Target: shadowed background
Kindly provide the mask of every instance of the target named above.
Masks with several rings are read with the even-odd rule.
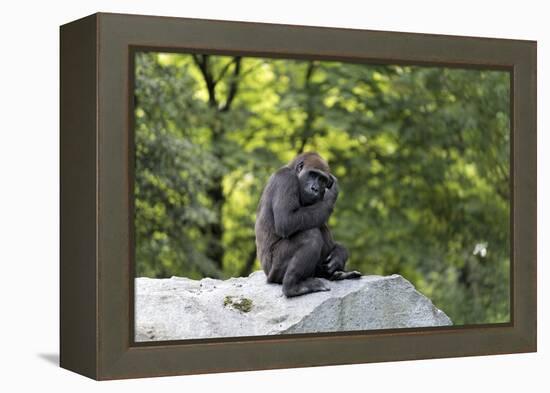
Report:
[[[136,264],[137,276],[158,277],[183,276],[192,278],[244,276],[258,269],[254,239],[255,212],[261,191],[271,173],[302,151],[318,151],[329,163],[340,184],[340,195],[330,223],[335,238],[350,250],[349,268],[368,274],[402,274],[458,324],[505,322],[509,320],[509,92],[508,72],[425,67],[360,65],[346,63],[139,52],[136,56],[135,100],[136,148],[135,194]]]

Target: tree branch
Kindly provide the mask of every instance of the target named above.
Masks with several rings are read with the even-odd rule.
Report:
[[[234,62],[234,59],[232,59],[225,64],[223,68],[220,72],[217,78],[215,79],[215,83],[217,83],[221,81],[230,67]]]
[[[232,103],[236,95],[238,89],[239,77],[241,62],[241,57],[235,57],[233,61],[235,65],[233,73],[231,80],[228,94],[226,102],[219,112],[225,112],[229,110]]]
[[[210,107],[217,108],[218,106],[215,89],[217,83],[214,79],[211,73],[209,65],[209,59],[208,55],[202,55],[192,54],[193,58],[196,64],[200,70],[206,85],[208,93],[209,98],[208,102]]]

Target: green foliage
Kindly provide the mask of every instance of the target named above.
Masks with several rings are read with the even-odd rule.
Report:
[[[341,194],[330,222],[335,238],[350,249],[349,267],[367,274],[402,274],[458,324],[501,322],[509,321],[510,224],[509,151],[510,147],[509,74],[497,71],[403,66],[379,66],[344,63],[153,53],[136,54],[135,210],[137,275],[159,277],[176,275],[194,278],[244,276],[259,268],[254,245],[254,219],[259,196],[270,174],[301,151],[316,150],[329,161],[332,171],[340,180]]]

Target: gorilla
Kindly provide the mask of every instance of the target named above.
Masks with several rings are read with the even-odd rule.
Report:
[[[334,207],[339,191],[336,177],[331,174],[327,162],[318,154],[313,151],[299,155],[288,164],[275,172],[270,178],[262,193],[257,210],[255,229],[257,253],[268,282],[282,284],[282,291],[286,297],[298,296],[314,292],[331,290],[321,278],[331,280],[341,280],[361,277],[361,273],[354,271],[345,272],[344,267],[349,254],[342,245],[335,242],[327,224]]]

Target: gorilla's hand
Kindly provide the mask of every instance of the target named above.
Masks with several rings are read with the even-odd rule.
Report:
[[[328,276],[332,276],[336,271],[343,271],[345,264],[347,258],[340,253],[334,251],[328,255],[324,262],[324,269]]]
[[[332,179],[333,179],[333,183],[331,187],[326,189],[323,201],[332,206],[334,206],[335,203],[338,197],[339,192],[339,188],[337,179],[335,176],[331,175]]]
[[[359,278],[363,275],[357,271],[350,271],[348,272],[344,271],[345,262],[347,258],[341,253],[337,252],[334,252],[330,254],[320,266],[321,274],[325,277],[332,281],[348,279]]]
[[[361,273],[357,271],[353,271],[345,272],[345,264],[348,258],[348,250],[340,244],[336,243],[332,250],[319,267],[322,276],[327,278],[330,280],[339,280],[357,278],[361,277]]]

